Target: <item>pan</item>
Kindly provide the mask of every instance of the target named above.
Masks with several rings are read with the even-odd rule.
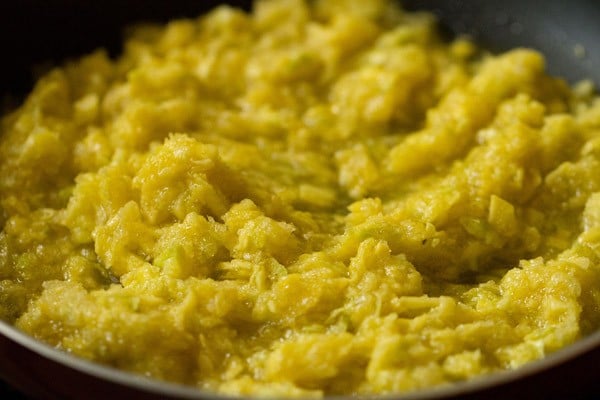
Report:
[[[5,59],[0,65],[0,98],[6,107],[18,103],[33,84],[36,66],[50,65],[101,47],[107,48],[112,55],[119,54],[122,28],[128,24],[141,21],[164,21],[177,17],[197,15],[222,2],[181,0],[168,2],[143,0],[88,2],[69,0],[23,0],[0,3],[0,43]],[[546,55],[549,73],[562,76],[573,83],[586,77],[600,83],[600,47],[597,40],[600,35],[600,4],[593,0],[579,0],[567,2],[560,0],[531,1],[519,0],[404,0],[402,5],[409,10],[426,10],[436,14],[448,35],[466,34],[494,52],[521,46],[536,48]],[[104,399],[108,398],[173,399],[198,399],[221,398],[214,394],[182,386],[158,382],[79,359],[37,341],[0,321],[0,378],[10,385],[11,394],[19,393],[26,397],[44,399]],[[380,397],[388,399],[420,399],[597,398],[600,394],[600,377],[596,371],[600,360],[600,331],[567,348],[517,370],[500,373],[449,386],[398,396]],[[250,1],[229,1],[234,5],[249,9]],[[0,393],[4,399],[8,392]]]

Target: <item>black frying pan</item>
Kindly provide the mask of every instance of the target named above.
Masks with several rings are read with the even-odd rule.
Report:
[[[198,15],[220,2],[201,0],[107,0],[99,1],[63,0],[0,0],[0,100],[10,103],[17,101],[31,88],[35,74],[32,68],[59,62],[69,57],[75,57],[99,47],[107,47],[112,54],[118,54],[122,28],[129,23],[137,21],[164,21],[177,17]],[[411,10],[423,9],[436,13],[449,34],[468,34],[492,50],[499,51],[519,46],[533,47],[542,51],[547,57],[549,71],[573,82],[587,77],[600,84],[600,2],[592,0],[404,0],[404,7]],[[0,321],[0,378],[27,396],[43,399],[93,398],[154,399],[174,398],[201,399],[218,397],[194,389],[160,383],[77,359],[33,340]],[[600,398],[600,332],[538,362],[532,363],[520,369],[445,387],[387,399],[422,399],[434,397],[440,399],[549,399]],[[248,8],[251,1],[228,1],[233,4]],[[8,392],[0,385],[0,398],[7,398]]]
[[[166,21],[175,17],[194,16],[206,11],[221,2],[249,8],[252,0],[105,0],[101,1],[69,0],[2,0],[0,4],[0,50],[2,54],[0,65],[0,94],[21,95],[29,90],[33,80],[31,67],[59,62],[65,59],[86,53],[98,47],[105,47],[114,55],[119,53],[123,26],[136,21]],[[572,81],[588,78],[600,83],[600,4],[595,0],[399,0],[408,10],[427,10],[435,13],[449,33],[469,34],[483,45],[495,51],[507,50],[519,46],[527,46],[540,50],[546,55],[550,73],[562,76]]]

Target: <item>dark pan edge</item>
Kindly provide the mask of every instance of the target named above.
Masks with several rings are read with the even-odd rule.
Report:
[[[18,345],[41,357],[78,372],[103,381],[138,391],[140,395],[152,397],[191,399],[226,399],[231,397],[217,394],[190,387],[148,379],[142,376],[105,366],[77,357],[54,348],[27,335],[5,322],[0,321],[0,334],[10,340],[14,346]],[[600,331],[592,334],[567,347],[540,360],[532,362],[517,369],[500,372],[445,386],[417,391],[408,394],[358,397],[352,398],[368,398],[409,400],[464,398],[479,398],[480,394],[486,398],[496,398],[507,394],[503,392],[495,393],[484,393],[488,390],[515,383],[528,377],[538,375],[576,359],[600,347]],[[342,396],[332,396],[331,400],[346,398]],[[10,377],[6,377],[10,384]]]

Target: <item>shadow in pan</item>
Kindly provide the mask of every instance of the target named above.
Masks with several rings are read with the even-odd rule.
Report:
[[[188,0],[162,1],[156,0],[106,0],[99,2],[68,0],[22,0],[0,2],[0,48],[3,54],[3,61],[0,65],[0,93],[21,95],[29,90],[33,81],[32,66],[41,66],[58,63],[67,58],[87,53],[98,47],[106,47],[113,55],[119,52],[124,26],[137,21],[165,21],[177,17],[196,16],[223,2],[247,9],[251,8],[251,0],[226,1],[206,0]],[[546,55],[551,73],[566,77],[572,81],[588,78],[600,82],[600,54],[600,45],[597,40],[600,35],[600,4],[594,0],[547,0],[543,2],[515,0],[405,0],[401,2],[406,9],[433,11],[451,33],[469,34],[485,46],[498,51],[520,46],[536,47]]]

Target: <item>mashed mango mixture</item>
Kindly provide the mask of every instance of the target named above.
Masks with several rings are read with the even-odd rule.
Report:
[[[151,377],[224,393],[276,396],[318,396],[334,394],[406,392],[515,368],[553,352],[598,329],[600,317],[600,102],[586,82],[573,88],[545,73],[542,55],[522,48],[494,57],[464,39],[440,40],[431,14],[408,13],[386,0],[261,0],[250,13],[223,6],[199,18],[133,29],[116,61],[99,51],[44,75],[22,106],[2,119],[0,155],[0,317],[50,345],[97,362]]]

